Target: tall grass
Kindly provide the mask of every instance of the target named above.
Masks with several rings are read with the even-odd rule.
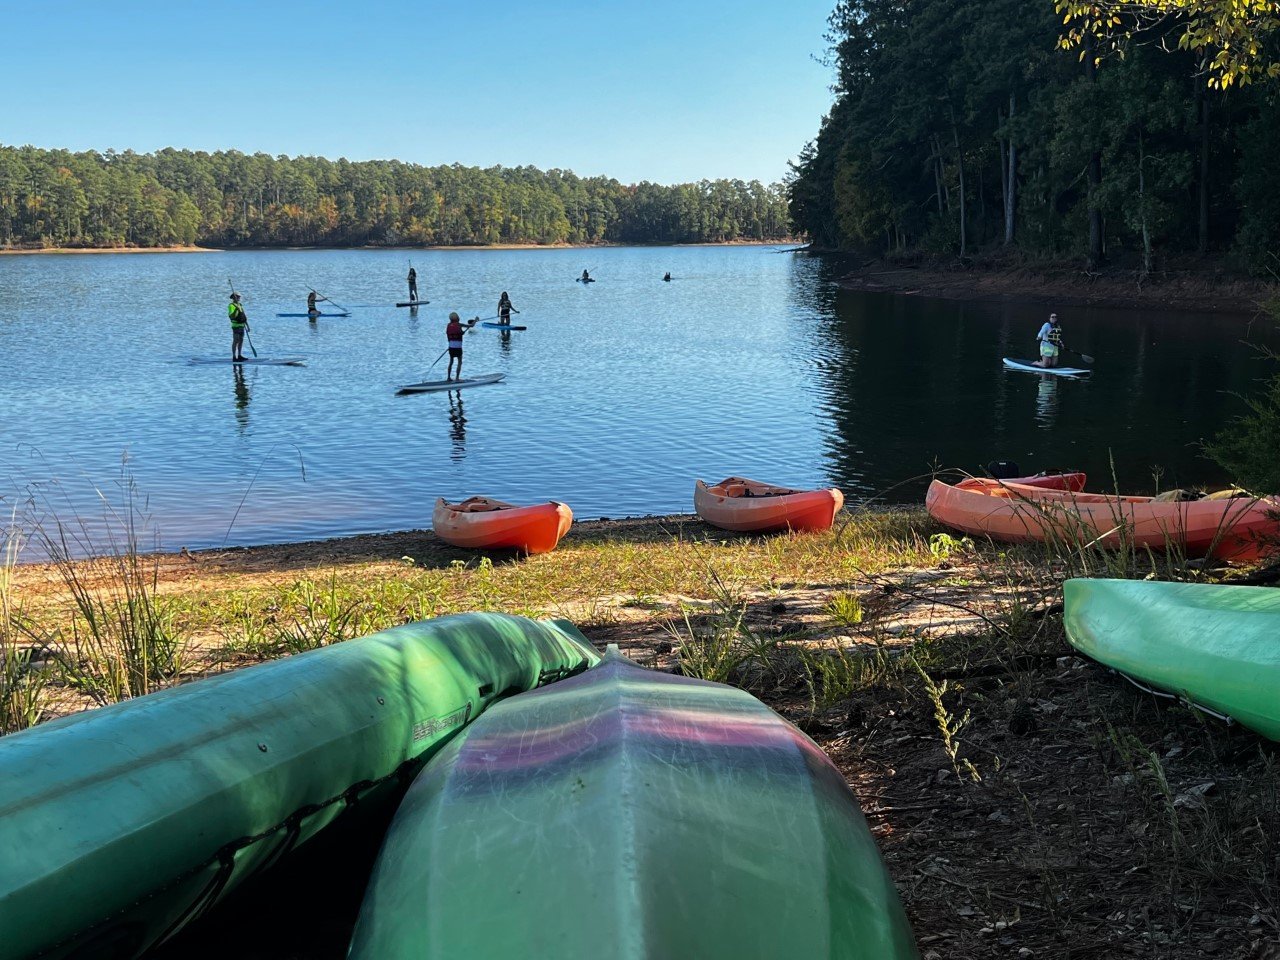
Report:
[[[3,556],[0,560],[0,734],[15,732],[36,725],[44,714],[49,673],[42,663],[36,661],[34,648],[23,642],[23,614],[14,594],[12,573],[20,551],[21,537],[16,525],[5,530]]]
[[[683,629],[669,625],[665,628],[672,635],[681,670],[685,675],[723,683],[733,683],[747,689],[757,689],[778,672],[775,657],[781,638],[762,636],[747,623],[749,603],[741,589],[727,584],[714,569],[708,569],[711,600],[706,607],[693,608],[682,604]]]
[[[67,522],[55,516],[36,520],[33,540],[50,564],[66,594],[68,606],[64,616],[53,620],[24,621],[24,629],[32,640],[51,649],[64,680],[100,704],[113,703],[152,692],[171,682],[182,671],[186,640],[175,627],[172,604],[159,594],[159,556],[143,554],[141,541],[149,529],[144,500],[127,468],[122,470],[119,502],[98,490],[105,514],[99,530],[76,513]]]

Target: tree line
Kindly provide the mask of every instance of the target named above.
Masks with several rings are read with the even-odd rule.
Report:
[[[1276,265],[1270,253],[1280,240],[1280,178],[1272,172],[1280,147],[1280,117],[1270,20],[1234,21],[1230,0],[1156,0],[1150,3],[1072,3],[1050,0],[839,0],[830,19],[831,59],[836,70],[835,101],[816,138],[801,153],[787,184],[793,227],[820,247],[898,253],[921,251],[967,255],[980,248],[1008,248],[1051,257],[1081,257],[1092,263],[1131,261],[1150,273],[1165,253],[1228,253],[1256,270]]]
[[[84,247],[198,245],[225,247],[248,246],[472,245],[497,243],[712,242],[785,239],[791,234],[784,186],[724,179],[667,186],[645,182],[628,186],[608,177],[580,177],[568,171],[517,167],[424,166],[396,161],[368,161],[166,149],[151,153],[83,152],[0,145],[0,246]]]

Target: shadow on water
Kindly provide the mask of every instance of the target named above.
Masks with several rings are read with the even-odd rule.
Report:
[[[1067,345],[1096,358],[1092,377],[1068,380],[1002,369],[1001,357],[1035,356],[1035,336],[1047,310],[1038,305],[946,301],[902,295],[840,291],[823,276],[840,270],[824,265],[797,272],[797,298],[821,317],[804,349],[812,371],[811,381],[829,420],[824,443],[832,480],[854,495],[877,493],[936,465],[974,470],[992,458],[1014,460],[1030,471],[1076,466],[1109,483],[1113,457],[1117,481],[1133,492],[1152,489],[1156,471],[1163,471],[1162,486],[1226,482],[1222,471],[1202,456],[1202,445],[1222,423],[1243,411],[1237,394],[1252,392],[1266,371],[1255,345],[1275,341],[1274,331],[1249,327],[1247,317],[1089,308],[1060,309]],[[891,499],[908,502],[923,494],[924,481],[900,488]]]

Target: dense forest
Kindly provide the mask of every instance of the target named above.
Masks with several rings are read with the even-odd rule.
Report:
[[[457,165],[429,167],[395,161],[357,162],[224,151],[211,153],[166,149],[153,154],[80,152],[0,145],[0,246],[86,247],[191,245],[230,246],[467,245],[497,243],[700,242],[783,239],[790,234],[785,192],[781,186],[727,179],[669,186],[644,182],[630,187],[604,177],[582,178],[570,172],[527,167],[482,169]]]
[[[1274,66],[1228,62],[1222,50],[1261,54],[1274,43],[1269,21],[1239,21],[1256,33],[1239,41],[1234,18],[1244,6],[1217,0],[1168,0],[1146,4],[1069,4],[1047,0],[840,0],[830,20],[836,97],[815,141],[805,147],[787,185],[794,227],[821,247],[884,253],[937,252],[966,256],[982,249],[1014,249],[1040,257],[1080,257],[1091,264],[1124,262],[1150,273],[1167,254],[1226,254],[1256,271],[1277,266],[1271,254],[1280,239],[1280,116]],[[1063,9],[1096,19],[1091,30],[1064,29]],[[1118,36],[1100,35],[1136,10],[1151,15],[1134,18]]]

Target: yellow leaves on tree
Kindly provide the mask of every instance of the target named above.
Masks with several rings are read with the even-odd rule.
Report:
[[[1209,86],[1220,89],[1247,84],[1261,76],[1280,77],[1280,64],[1266,54],[1264,40],[1280,27],[1280,0],[1146,0],[1142,2],[1055,0],[1055,11],[1064,18],[1059,44],[1065,49],[1080,49],[1081,59],[1092,50],[1096,60],[1102,59],[1097,51],[1123,54],[1124,44],[1140,31],[1165,29],[1177,35],[1176,47],[1202,55]]]

